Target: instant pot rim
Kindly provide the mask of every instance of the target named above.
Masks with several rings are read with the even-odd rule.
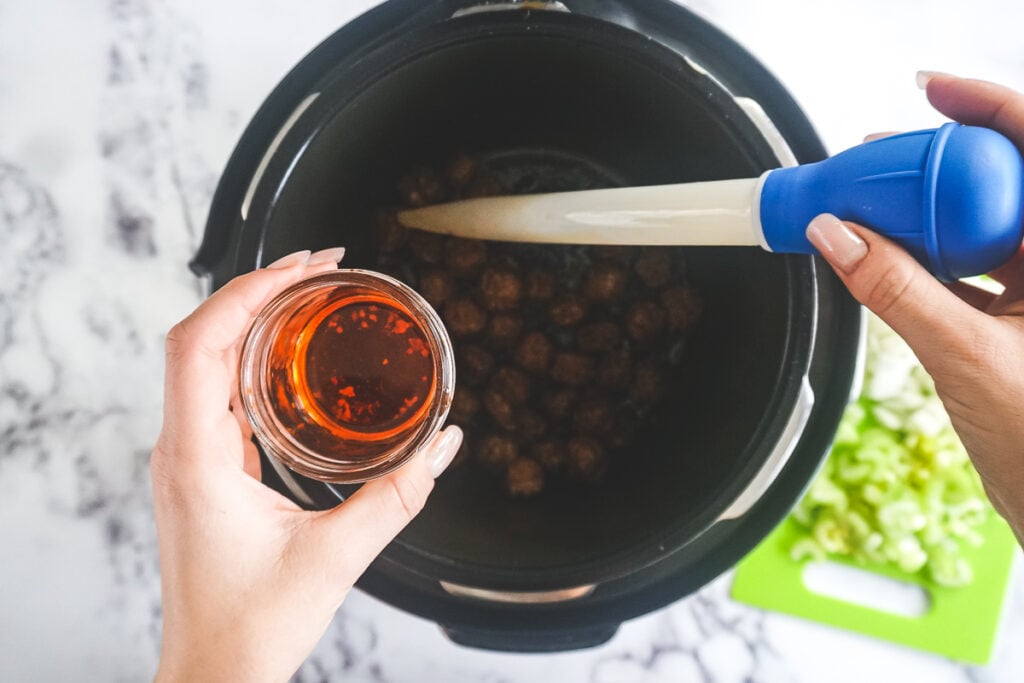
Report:
[[[431,26],[398,39],[408,48],[402,56],[386,54],[397,41],[384,42],[351,65],[334,65],[321,82],[320,95],[305,110],[274,151],[253,196],[236,255],[236,272],[247,270],[249,266],[237,267],[251,256],[253,268],[263,260],[263,240],[280,191],[304,151],[333,117],[357,100],[368,87],[419,58],[453,46],[500,37],[567,38],[578,41],[586,39],[594,47],[623,57],[624,46],[639,67],[650,68],[655,61],[661,68],[657,75],[669,80],[682,74],[687,81],[702,83],[711,107],[723,110],[733,132],[750,145],[742,151],[752,154],[757,147],[770,151],[761,135],[726,91],[670,48],[652,43],[630,29],[591,18],[547,13],[542,22],[525,25],[520,16],[477,16],[458,19],[443,27]],[[639,562],[634,549],[597,557],[568,571],[562,566],[532,570],[469,566],[404,542],[400,537],[384,554],[416,574],[479,586],[482,571],[487,575],[486,588],[513,590],[546,590],[584,583],[603,583],[631,574],[674,554],[709,528],[738,495],[762,462],[750,457],[743,474],[724,490],[729,493],[717,508],[707,509],[684,525],[663,534],[664,542],[648,539],[645,544],[659,548]],[[785,409],[793,403],[810,358],[813,344],[814,276],[809,257],[788,257],[787,272],[791,280],[790,297],[797,282],[804,296],[810,298],[811,325],[787,325],[787,366],[797,370],[796,376],[789,372],[786,390],[776,393],[773,403]],[[783,425],[767,411],[755,432],[778,438]],[[340,85],[354,69],[363,73],[355,84]],[[581,36],[580,20],[592,24],[585,36]],[[801,306],[790,304],[790,316],[801,314]],[[375,58],[390,64],[384,71],[374,65]],[[432,564],[431,571],[420,571],[425,560]],[[613,36],[616,44],[609,44],[607,36]],[[657,61],[650,53],[660,53]],[[807,306],[806,299],[795,302]],[[462,30],[452,31],[455,23]]]

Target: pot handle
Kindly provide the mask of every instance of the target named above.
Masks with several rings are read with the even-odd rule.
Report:
[[[480,2],[458,9],[450,17],[457,18],[469,15],[495,11],[522,10],[556,11],[567,13],[571,11],[564,3],[557,0],[512,0],[503,2]]]
[[[441,626],[442,632],[454,643],[473,648],[505,652],[534,653],[558,652],[591,648],[607,643],[617,632],[619,623],[594,625],[577,630],[567,630],[545,631],[533,630],[523,631],[496,629],[485,629],[457,626]]]

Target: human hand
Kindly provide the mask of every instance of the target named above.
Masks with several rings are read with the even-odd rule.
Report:
[[[944,286],[896,244],[858,225],[842,222],[828,214],[816,217],[807,228],[807,236],[834,269],[856,299],[878,315],[908,342],[935,381],[936,389],[980,476],[993,505],[1009,522],[1020,542],[1024,545],[1024,249],[990,276],[1006,288],[999,296],[959,282]],[[918,77],[934,108],[963,124],[989,127],[1009,137],[1020,149],[1024,149],[1024,95],[991,83],[957,78],[949,75],[923,73]]]
[[[336,268],[344,250],[332,249],[315,253],[299,252],[229,282],[171,330],[167,336],[164,423],[150,462],[162,577],[163,640],[157,681],[283,681],[290,677],[319,640],[352,585],[381,550],[422,509],[435,480],[457,452],[463,435],[458,427],[449,427],[400,470],[367,484],[341,505],[329,511],[307,512],[260,482],[260,463],[252,434],[238,400],[238,358],[245,335],[256,314],[279,292],[299,280]]]

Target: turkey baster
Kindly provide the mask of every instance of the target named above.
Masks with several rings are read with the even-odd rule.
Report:
[[[988,272],[1009,260],[1020,249],[1024,232],[1024,161],[1012,142],[993,130],[950,123],[939,128],[896,135],[860,145],[820,162],[771,170],[757,178],[473,199],[400,212],[399,221],[408,227],[469,238],[540,243],[646,245],[759,246],[774,253],[816,253],[804,234],[811,218],[825,212],[865,225],[899,243],[933,274],[946,281]]]

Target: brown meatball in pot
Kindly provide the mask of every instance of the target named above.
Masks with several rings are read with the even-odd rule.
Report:
[[[515,360],[521,367],[530,372],[537,374],[545,373],[550,365],[554,354],[554,346],[548,337],[542,332],[536,331],[526,334],[519,342],[515,351]]]
[[[499,470],[504,468],[519,457],[519,448],[516,442],[509,436],[498,434],[489,434],[480,439],[476,454],[478,461],[488,467]]]
[[[463,277],[475,275],[483,268],[487,260],[488,251],[486,243],[480,240],[451,237],[445,245],[444,262],[453,275]]]
[[[595,302],[607,303],[617,301],[623,297],[627,289],[629,282],[628,274],[624,268],[616,264],[606,263],[596,263],[586,274],[582,287],[582,293],[588,299]]]
[[[588,482],[596,482],[602,479],[607,469],[608,460],[606,450],[596,438],[580,436],[570,440],[567,447],[567,453],[566,468],[569,475],[575,479]]]
[[[483,271],[480,281],[480,292],[481,298],[486,308],[493,311],[501,310],[505,311],[514,309],[519,305],[522,294],[522,280],[512,269],[503,267],[488,267]]]
[[[439,203],[445,200],[447,196],[446,188],[440,175],[432,168],[425,166],[419,166],[401,179],[398,184],[398,191],[404,205],[411,207],[421,207],[426,205]]]
[[[658,304],[650,301],[639,301],[632,305],[626,314],[625,322],[627,333],[631,339],[641,344],[649,344],[655,341],[661,334],[665,327],[666,312]]]
[[[493,372],[496,365],[496,361],[493,354],[477,345],[469,344],[464,345],[460,344],[455,348],[458,371],[458,382],[473,386],[478,386],[488,379]]]
[[[663,287],[671,282],[673,275],[673,271],[671,259],[669,253],[663,249],[654,248],[646,251],[638,257],[634,264],[634,271],[643,283],[648,287],[655,289]]]
[[[509,464],[506,470],[505,484],[507,492],[513,496],[531,496],[540,493],[544,485],[544,470],[540,464],[531,458],[520,457]]]
[[[567,327],[575,325],[582,321],[585,317],[587,312],[587,307],[585,302],[579,295],[570,293],[571,294],[565,294],[557,298],[552,302],[548,311],[551,322],[560,327]]]
[[[465,296],[451,299],[444,305],[443,320],[454,337],[466,337],[480,332],[485,328],[488,318],[487,313],[472,299]]]
[[[560,383],[577,387],[589,381],[594,376],[594,360],[589,356],[574,352],[560,352],[555,358],[550,373],[551,377]]]

